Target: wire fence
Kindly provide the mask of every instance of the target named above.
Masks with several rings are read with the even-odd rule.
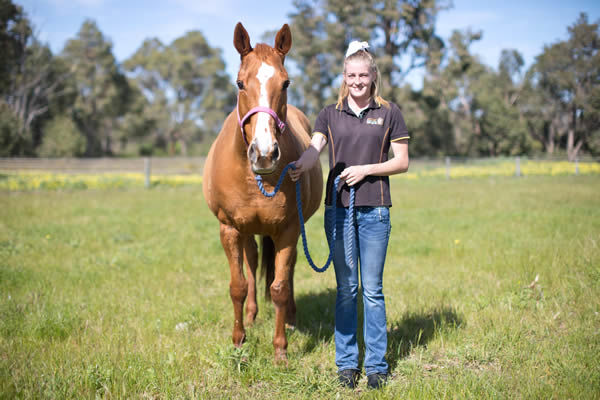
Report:
[[[494,176],[512,176],[519,177],[531,175],[561,175],[600,174],[600,163],[591,157],[584,157],[570,161],[565,157],[532,157],[517,156],[513,157],[477,158],[455,157],[425,158],[411,159],[410,168],[408,175],[413,178],[424,177],[443,177],[447,179],[460,178]]]
[[[151,173],[163,175],[202,174],[205,156],[189,157],[179,156],[175,157],[104,158],[0,158],[0,171],[38,171],[62,173],[95,173],[100,174],[110,172],[145,173],[149,169]],[[494,165],[510,162],[515,164],[515,174],[518,175],[519,165],[525,163],[564,163],[569,162],[566,157],[532,157],[519,156],[515,157],[476,158],[462,157],[423,157],[415,158],[411,157],[410,166],[411,171],[415,172],[425,171],[433,169],[446,168],[450,171],[455,167],[478,167]],[[599,161],[591,157],[582,157],[570,163],[575,174],[578,165],[583,164],[598,163]],[[323,154],[321,161],[324,166],[328,165],[327,155]]]
[[[202,174],[205,157],[146,157],[144,158],[0,158],[0,171],[39,171],[61,173],[84,173],[88,174],[117,173],[148,173],[164,175],[173,175]]]

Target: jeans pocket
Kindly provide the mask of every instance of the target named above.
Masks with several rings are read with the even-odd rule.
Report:
[[[387,225],[387,235],[389,239],[389,237],[391,233],[391,223],[390,212],[389,207],[380,206],[382,207],[377,207],[377,212],[380,224],[381,223]]]
[[[382,206],[380,207],[376,207],[377,212],[378,216],[380,222],[385,223],[390,223],[390,214],[389,207],[386,207]]]

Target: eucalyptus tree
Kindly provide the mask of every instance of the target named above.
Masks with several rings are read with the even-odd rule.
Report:
[[[10,85],[11,77],[16,64],[24,56],[26,45],[33,33],[31,24],[24,12],[22,7],[16,4],[11,0],[0,0],[0,53],[2,56],[0,59],[0,92],[5,93]]]
[[[600,35],[599,27],[600,21],[589,24],[587,15],[582,13],[574,24],[568,27],[568,38],[544,47],[544,51],[537,58],[534,66],[538,90],[542,90],[550,99],[555,99],[558,106],[557,112],[561,113],[567,121],[566,130],[558,133],[566,138],[566,149],[569,160],[574,160],[583,146],[587,146],[593,152],[600,128],[600,121],[598,117],[600,113],[599,89],[600,85]],[[561,124],[555,124],[558,128]]]
[[[327,36],[325,32],[325,24],[324,15],[317,9],[315,0],[294,0],[293,4],[296,10],[288,15],[291,21],[290,27],[292,32],[293,47],[286,57],[291,63],[287,60],[288,70],[292,83],[289,90],[289,102],[302,109],[312,122],[316,116],[327,100],[331,98],[333,80],[336,76],[336,69],[340,69],[335,63],[335,58],[330,52],[327,45]]]
[[[402,87],[408,74],[417,69],[425,67],[433,52],[437,51],[442,45],[442,40],[436,33],[436,24],[438,13],[451,7],[451,2],[442,0],[369,0],[369,7],[373,13],[373,24],[370,39],[376,46],[375,50],[382,78],[384,96],[397,102],[398,89]]]
[[[1,96],[0,105],[0,156],[9,156],[21,153],[26,149],[26,139],[21,133],[24,126],[18,119],[13,106],[15,94],[14,86],[12,82],[19,73],[18,62],[23,59],[27,42],[31,36],[32,32],[31,26],[23,11],[22,7],[15,4],[10,0],[0,0],[0,55],[0,92]]]
[[[481,39],[482,35],[480,31],[462,31],[454,30],[446,45],[441,43],[430,49],[430,56],[426,64],[426,72],[421,93],[421,108],[424,130],[420,133],[426,137],[417,140],[426,141],[435,149],[443,149],[445,154],[454,155],[479,155],[478,139],[481,135],[481,127],[479,118],[481,111],[477,108],[476,97],[479,82],[488,72],[487,68],[470,49],[472,44]]]
[[[226,115],[233,109],[235,102],[235,92],[226,72],[220,49],[211,47],[201,32],[191,31],[167,45],[155,38],[145,40],[135,54],[125,61],[124,65],[147,99],[146,113],[154,115],[154,130],[156,138],[161,138],[167,143],[169,152],[174,153],[176,144],[180,144],[182,153],[187,153],[187,146],[194,140],[210,139],[217,134]]]
[[[33,155],[40,140],[40,132],[32,128],[43,118],[47,118],[52,102],[65,95],[65,82],[69,75],[68,69],[53,55],[48,46],[41,43],[36,37],[33,26],[21,7],[8,0],[0,0],[0,70],[0,98],[2,118],[0,118],[0,130],[2,130],[2,154],[7,155]]]
[[[75,98],[71,107],[72,118],[86,138],[85,156],[97,156],[114,153],[113,145],[115,133],[118,129],[119,121],[127,111],[130,100],[131,91],[127,79],[120,70],[112,51],[112,42],[104,36],[94,21],[85,20],[75,38],[68,40],[60,56],[72,67],[73,78],[72,83],[75,93]]]

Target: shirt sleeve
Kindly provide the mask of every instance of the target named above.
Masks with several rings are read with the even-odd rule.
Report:
[[[328,125],[329,127],[328,118],[328,111],[326,107],[320,111],[316,120],[312,135],[313,136],[317,134],[323,135],[328,142]]]
[[[405,139],[409,139],[410,137],[408,130],[401,112],[398,106],[392,103],[391,117],[390,130],[390,141],[393,142]]]

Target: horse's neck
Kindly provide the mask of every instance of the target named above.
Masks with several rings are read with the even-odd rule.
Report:
[[[235,111],[232,111],[229,115],[224,125],[223,132],[225,135],[223,142],[223,146],[227,148],[226,152],[237,159],[242,162],[247,162],[247,145],[244,139],[241,129],[237,120],[237,115]]]

